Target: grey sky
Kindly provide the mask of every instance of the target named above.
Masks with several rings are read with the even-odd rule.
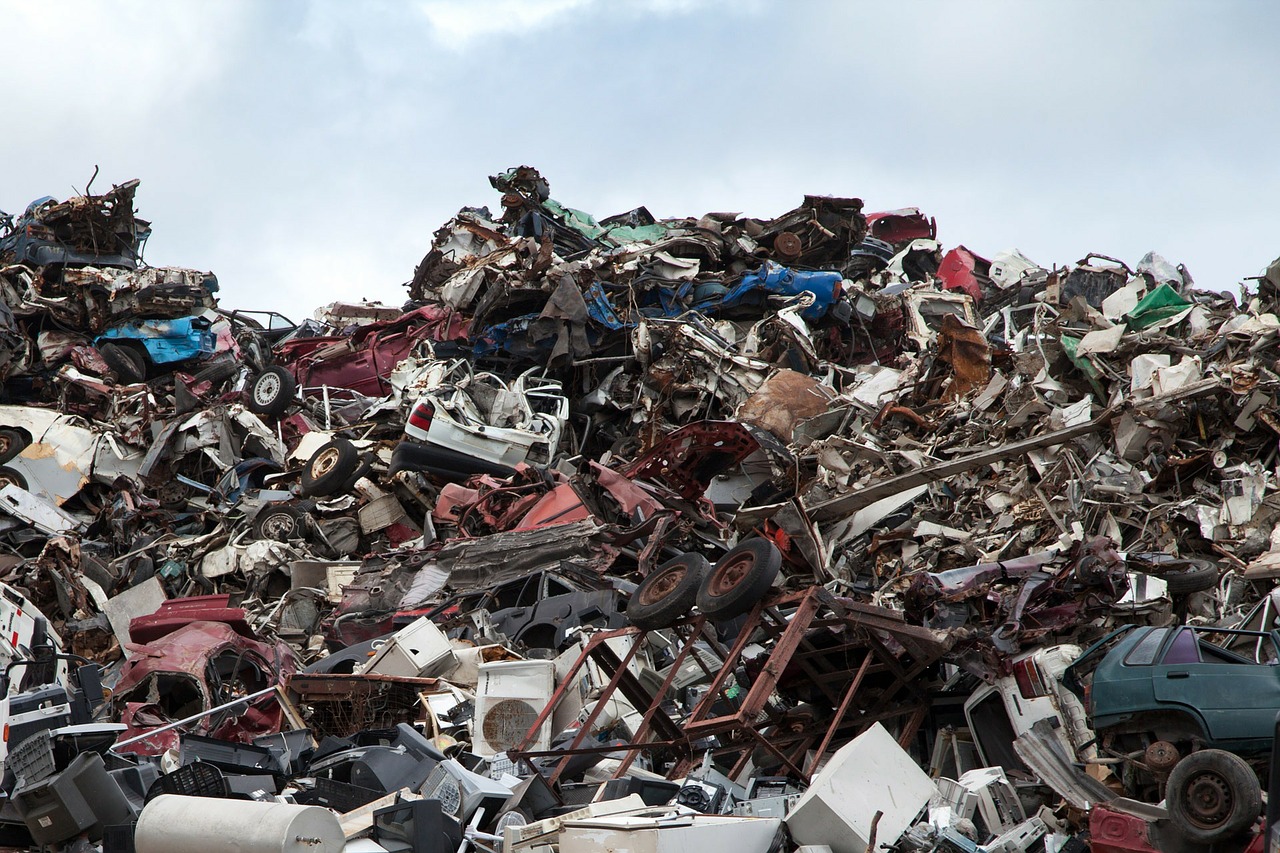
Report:
[[[216,271],[227,306],[275,308],[298,318],[331,299],[374,298],[396,303],[436,229],[462,205],[498,205],[485,176],[519,163],[538,166],[560,202],[603,216],[643,204],[660,217],[729,209],[769,217],[793,207],[804,193],[862,196],[869,211],[915,205],[938,218],[940,239],[987,255],[1015,246],[1041,264],[1067,263],[1095,250],[1134,262],[1150,248],[1188,266],[1200,286],[1219,289],[1257,272],[1280,251],[1271,204],[1280,190],[1275,39],[1280,8],[1265,2],[808,2],[796,0],[425,0],[417,2],[80,2],[0,0],[0,51],[8,70],[0,149],[0,208],[16,213],[38,195],[71,195],[101,165],[95,191],[137,176],[139,212],[155,224],[147,260]]]

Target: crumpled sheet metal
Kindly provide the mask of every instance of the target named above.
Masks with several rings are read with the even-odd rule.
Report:
[[[132,695],[157,666],[209,687],[201,650],[119,648],[104,609],[140,583],[162,584],[170,598],[231,592],[253,637],[223,637],[280,651],[278,681],[298,671],[429,614],[462,642],[537,658],[572,653],[572,643],[617,624],[632,588],[675,557],[692,552],[712,564],[742,539],[767,538],[782,556],[777,595],[826,595],[938,638],[937,658],[962,670],[948,687],[961,693],[1008,675],[1015,657],[1040,645],[1088,642],[1121,623],[1238,619],[1280,572],[1276,395],[1280,385],[1280,261],[1240,299],[1196,290],[1187,269],[1152,253],[1132,265],[1095,253],[1067,266],[1043,265],[1013,250],[986,254],[940,240],[937,224],[915,208],[865,216],[860,199],[804,195],[798,207],[769,220],[725,212],[660,220],[642,207],[603,220],[556,201],[547,178],[526,165],[492,177],[498,205],[465,208],[436,232],[409,285],[410,306],[334,303],[274,347],[275,331],[236,320],[237,361],[148,366],[146,381],[126,386],[94,341],[126,315],[163,321],[218,308],[216,277],[196,270],[69,262],[58,269],[0,258],[0,373],[15,412],[0,429],[43,433],[3,463],[78,524],[52,537],[10,513],[0,514],[0,578],[25,590],[74,648],[107,665],[129,656],[113,713],[139,732],[164,722],[163,695]],[[553,465],[450,478],[392,467],[409,409],[450,362],[510,380],[529,370],[561,383],[571,414]],[[355,674],[293,694],[325,733],[351,734],[368,724],[420,720],[466,739],[469,697],[455,719],[423,708],[418,683],[389,686]],[[278,415],[248,405],[252,378],[272,363],[313,388]],[[890,657],[867,672],[869,708],[906,648],[892,631],[876,633]],[[520,616],[585,601],[601,611],[562,616],[558,632],[526,632]],[[1173,592],[1160,573],[1196,561],[1218,575],[1200,591]],[[945,686],[936,666],[903,693],[908,721],[927,711],[919,697]],[[285,724],[263,706],[220,733],[239,738]],[[650,709],[622,709],[591,734],[605,743]],[[671,648],[656,640],[633,652],[637,667],[659,670]],[[351,444],[326,462],[348,466],[340,478],[310,464],[338,438]],[[363,691],[372,705],[343,718],[341,698]],[[92,198],[51,213],[92,219]],[[765,666],[778,640],[765,636],[757,660]],[[794,695],[770,711],[799,713]],[[177,743],[158,734],[149,751]],[[598,684],[566,687],[589,697]],[[378,717],[376,699],[396,706]]]

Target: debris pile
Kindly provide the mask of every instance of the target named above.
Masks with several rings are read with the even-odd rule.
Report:
[[[332,303],[305,320],[220,304],[214,274],[141,262],[150,225],[134,214],[135,180],[96,196],[38,200],[0,229],[0,638],[4,843],[15,847],[155,851],[203,849],[235,825],[254,849],[585,851],[622,844],[735,846],[747,853],[812,853],[1235,849],[1261,845],[1260,815],[1280,701],[1279,501],[1280,261],[1238,298],[1196,289],[1187,270],[1150,253],[1133,265],[1101,255],[1046,268],[1012,250],[988,258],[939,242],[937,224],[915,208],[865,214],[861,199],[814,196],[773,220],[723,213],[660,221],[643,207],[601,220],[556,202],[539,171],[525,165],[491,178],[501,209],[464,208],[438,231],[408,285],[408,304]]]

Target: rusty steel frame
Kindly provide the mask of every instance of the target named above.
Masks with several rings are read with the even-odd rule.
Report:
[[[655,697],[627,670],[642,645],[645,632],[635,627],[593,634],[515,752],[512,758],[560,757],[548,780],[558,781],[572,755],[626,751],[613,777],[623,776],[642,750],[665,751],[676,759],[668,778],[683,778],[694,766],[694,743],[714,736],[721,742],[709,750],[714,754],[738,753],[729,776],[743,771],[757,747],[773,755],[792,776],[806,781],[839,734],[856,735],[874,722],[902,717],[898,741],[905,747],[914,737],[927,714],[927,699],[916,684],[920,675],[939,660],[946,648],[929,630],[908,624],[894,611],[836,598],[817,585],[797,592],[769,595],[754,606],[730,649],[718,643],[704,616],[689,618],[673,628],[680,642],[676,657]],[[571,743],[563,750],[528,752],[540,729],[573,685],[574,677],[590,660],[610,677]],[[827,696],[836,710],[824,727],[816,724],[799,731],[763,731],[780,720],[769,704],[785,671],[796,666]],[[711,716],[744,651],[761,631],[774,640],[768,660],[733,713]],[[629,743],[601,747],[583,745],[611,696],[619,691],[643,716]],[[706,693],[686,720],[673,720],[660,706],[690,653],[710,679]],[[864,705],[854,720],[848,719],[868,676],[888,673],[893,683]],[[844,642],[833,647],[817,648],[808,641],[811,631],[827,627]],[[698,640],[706,641],[723,661],[713,673],[693,651]],[[606,643],[617,636],[635,638],[627,654],[620,659]],[[858,656],[844,669],[825,658]],[[888,636],[902,653],[901,658],[884,641]]]

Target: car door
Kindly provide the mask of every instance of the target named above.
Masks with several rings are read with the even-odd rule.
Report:
[[[1225,632],[1221,629],[1204,629],[1183,627],[1176,630],[1162,650],[1160,659],[1152,669],[1154,691],[1158,704],[1195,710],[1208,726],[1207,736],[1214,744],[1241,747],[1253,742],[1262,747],[1269,740],[1280,703],[1280,667],[1273,663],[1260,663],[1229,651],[1220,644],[1225,635],[1252,634],[1276,648],[1272,635],[1260,632]]]

